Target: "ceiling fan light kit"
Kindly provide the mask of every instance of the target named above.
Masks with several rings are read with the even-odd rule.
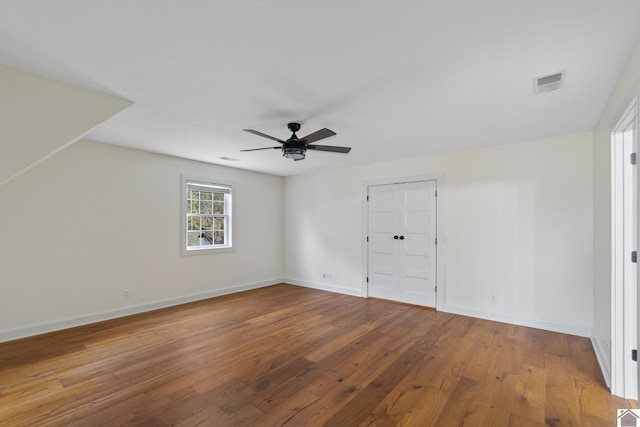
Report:
[[[326,128],[321,129],[302,138],[298,138],[296,133],[300,128],[300,124],[293,122],[288,124],[288,128],[292,133],[291,137],[285,141],[252,129],[243,129],[244,131],[276,141],[280,143],[280,146],[251,149],[241,150],[242,151],[254,151],[270,149],[281,149],[283,157],[297,161],[305,159],[306,155],[307,149],[312,149],[318,151],[325,151],[345,154],[351,151],[351,147],[330,146],[322,145],[314,145],[314,142],[336,135],[336,133]]]
[[[283,157],[292,159],[295,161],[304,159],[306,155],[306,148],[302,143],[299,147],[295,146],[289,146],[287,147],[283,144],[282,148]]]

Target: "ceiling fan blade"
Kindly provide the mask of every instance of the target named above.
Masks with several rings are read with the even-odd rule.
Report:
[[[260,132],[255,130],[249,129],[244,129],[242,130],[265,138],[267,138],[276,141],[280,143],[284,143],[285,141],[282,140],[266,134]]]
[[[241,152],[256,151],[261,150],[276,149],[280,149],[283,147],[277,146],[275,147],[268,147],[262,148],[248,149],[240,150]]]
[[[300,141],[303,141],[309,144],[310,144],[316,141],[330,137],[336,135],[336,133],[327,128],[323,128],[306,136],[302,138],[300,138]]]
[[[312,150],[323,151],[341,153],[348,153],[351,151],[351,147],[332,146],[322,145],[317,145],[313,144],[315,145],[308,145],[307,148],[308,149]]]

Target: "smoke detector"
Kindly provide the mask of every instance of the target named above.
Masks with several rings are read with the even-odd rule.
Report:
[[[563,88],[566,73],[566,69],[557,73],[552,74],[539,77],[535,77],[533,80],[533,86],[534,94],[538,94],[542,93],[551,92]]]

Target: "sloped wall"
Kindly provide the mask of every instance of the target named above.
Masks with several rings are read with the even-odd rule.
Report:
[[[4,66],[0,66],[0,133],[0,186],[9,180],[63,148],[76,141],[102,123],[131,105],[130,101]]]

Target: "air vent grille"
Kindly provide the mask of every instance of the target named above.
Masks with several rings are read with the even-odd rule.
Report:
[[[545,93],[561,89],[564,85],[566,71],[563,71],[549,75],[533,78],[534,94]]]

